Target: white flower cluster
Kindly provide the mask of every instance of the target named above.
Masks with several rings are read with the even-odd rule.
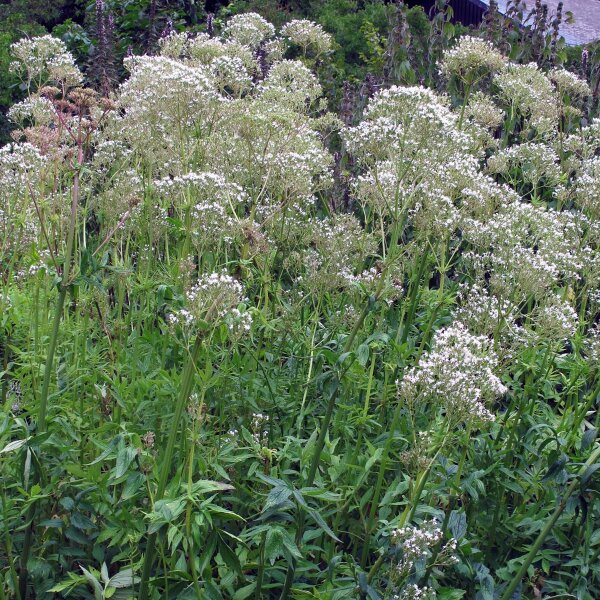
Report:
[[[506,388],[493,372],[499,361],[487,337],[471,334],[462,323],[456,323],[436,332],[430,351],[421,360],[420,364],[407,371],[398,387],[399,396],[416,410],[419,404],[429,404],[443,412],[450,423],[494,421],[494,416],[486,407],[487,403],[501,396],[506,392]]]
[[[574,100],[584,98],[591,94],[591,90],[588,83],[567,69],[557,67],[550,71],[549,76],[552,82],[556,85],[558,90],[561,95],[565,94],[569,96]]]
[[[317,120],[309,115],[321,96],[322,89],[315,75],[300,61],[281,59],[283,52],[280,41],[272,38],[273,27],[256,14],[237,15],[226,25],[223,38],[210,38],[206,33],[193,36],[174,33],[161,40],[161,56],[130,57],[125,63],[132,74],[119,90],[117,101],[121,112],[113,116],[96,141],[100,145],[117,139],[130,149],[126,160],[151,165],[161,201],[160,211],[174,211],[185,227],[192,227],[192,237],[202,243],[212,243],[218,238],[234,239],[239,230],[239,220],[249,216],[248,228],[256,230],[256,219],[264,236],[294,236],[288,226],[300,229],[314,205],[315,193],[332,185],[331,157],[324,144]],[[196,169],[217,174],[226,182],[235,182],[246,192],[248,200],[243,206],[226,185],[207,185],[204,191],[191,181],[180,187],[177,178]],[[105,202],[95,187],[99,208],[114,223],[114,202]],[[121,176],[104,179],[113,189],[105,195],[118,197],[120,187],[127,183]],[[252,81],[263,65],[263,58],[269,67],[256,86]],[[164,223],[155,223],[149,229],[157,232],[165,229]],[[255,50],[260,39],[261,65]],[[191,220],[182,218],[191,206]],[[186,162],[191,156],[194,162],[192,167]],[[282,230],[282,219],[289,225]],[[145,218],[152,218],[146,209]]]
[[[233,95],[239,97],[242,93],[248,90],[252,87],[252,78],[240,57],[223,55],[215,58],[210,64],[210,69],[214,78],[216,86],[221,93],[229,93],[230,90]]]
[[[307,223],[307,232],[310,232],[310,247],[305,253],[304,257],[305,275],[300,277],[297,281],[304,287],[313,291],[335,290],[344,288],[363,281],[367,282],[374,277],[374,273],[363,271],[365,259],[375,251],[375,244],[373,238],[364,229],[354,216],[347,214],[339,214],[323,220],[313,219]]]
[[[257,444],[263,444],[266,442],[269,433],[268,428],[270,419],[269,415],[261,413],[253,413],[251,423],[252,435]]]
[[[22,127],[30,123],[34,123],[38,125],[49,125],[56,120],[56,112],[54,107],[48,99],[40,96],[32,95],[15,104],[9,109],[8,114],[9,119],[18,125]]]
[[[485,130],[495,131],[501,124],[505,115],[504,111],[496,105],[492,98],[481,92],[477,92],[470,96],[465,113],[467,117],[475,124]]]
[[[264,41],[274,36],[275,32],[274,26],[256,13],[244,13],[232,17],[227,23],[223,31],[224,37],[238,42],[243,45],[253,48],[257,47]]]
[[[258,88],[259,96],[265,101],[274,105],[281,105],[289,107],[300,112],[306,111],[314,101],[322,95],[322,89],[315,75],[300,61],[283,60],[274,64],[267,77]]]
[[[591,366],[597,370],[600,366],[600,326],[597,325],[589,331],[584,347],[584,351]]]
[[[503,350],[511,346],[513,341],[523,338],[520,326],[516,323],[519,313],[518,306],[507,299],[491,295],[487,287],[482,283],[476,282],[459,293],[460,305],[455,314],[456,319],[466,325],[471,332],[491,338],[498,331],[502,331],[503,339]]]
[[[203,67],[193,67],[176,60],[160,56],[155,57],[143,56],[127,58],[125,63],[130,71],[130,76],[121,87],[118,104],[124,114],[115,125],[119,127],[116,136],[128,141],[131,145],[141,148],[145,147],[147,152],[155,145],[162,148],[168,139],[176,143],[177,135],[181,136],[183,129],[193,130],[198,122],[206,119],[213,109],[213,103],[223,99],[216,91],[212,74],[209,70]]]
[[[577,329],[579,322],[577,313],[569,303],[564,301],[559,297],[554,295],[549,298],[539,311],[537,317],[537,330],[547,339],[554,339],[560,341],[567,340],[573,337]]]
[[[490,173],[509,175],[511,169],[518,168],[519,174],[515,179],[536,186],[543,181],[548,186],[554,186],[559,182],[561,175],[560,160],[555,150],[545,143],[525,142],[508,148],[493,155],[488,161],[488,169]]]
[[[354,192],[358,200],[374,213],[397,221],[404,215],[409,215],[411,223],[419,234],[426,235],[432,232],[445,237],[455,229],[460,216],[454,201],[461,189],[468,185],[478,174],[477,141],[469,134],[458,130],[456,114],[449,107],[447,98],[438,96],[431,90],[418,87],[394,87],[377,93],[367,108],[364,119],[359,125],[343,130],[342,135],[347,148],[365,170],[354,183]]]
[[[437,597],[437,595],[434,589],[426,586],[420,587],[416,584],[407,584],[401,592],[392,596],[393,600],[431,600]]]
[[[332,46],[332,39],[331,35],[324,31],[321,25],[315,23],[307,20],[299,19],[295,19],[283,26],[281,30],[281,35],[292,43],[300,47],[303,51],[305,55],[310,50],[318,56],[329,51]]]
[[[39,230],[39,221],[30,197],[31,192],[37,194],[44,181],[48,159],[40,153],[39,149],[28,143],[8,144],[0,148],[0,258],[5,253],[23,253],[37,238]]]
[[[395,566],[394,573],[395,578],[402,579],[408,576],[417,562],[430,556],[433,548],[442,542],[444,535],[437,521],[433,519],[423,522],[419,527],[408,526],[392,531],[391,540],[401,551],[401,558]],[[455,562],[456,539],[452,538],[440,549],[437,559],[438,563],[450,564]]]
[[[241,312],[239,306],[244,300],[242,285],[236,279],[224,272],[216,272],[208,275],[201,276],[193,286],[187,290],[185,296],[186,301],[185,307],[176,312],[169,315],[169,321],[190,327],[202,321],[210,323],[225,322],[230,330],[240,328],[244,331],[249,331],[252,322],[251,315],[247,312]]]
[[[526,119],[527,123],[541,135],[546,136],[552,135],[558,127],[559,111],[559,104],[555,89],[549,77],[540,69],[536,63],[530,63],[525,65],[511,64],[494,78],[494,83],[499,91],[498,97],[503,101],[510,116],[514,117],[518,115]]]
[[[600,157],[593,156],[582,161],[579,172],[576,175],[573,188],[576,202],[591,218],[598,219],[600,216]]]
[[[67,87],[80,86],[82,79],[82,74],[75,64],[74,58],[67,49],[63,41],[50,35],[45,35],[38,37],[21,39],[11,45],[11,54],[15,59],[10,65],[11,72],[17,73],[23,77],[29,89],[33,86],[37,89],[48,82],[59,83]]]
[[[563,278],[579,279],[579,271],[583,268],[583,255],[581,251],[581,217],[567,212],[559,212],[521,202],[513,202],[497,211],[493,219],[484,222],[474,219],[465,219],[462,224],[464,238],[473,244],[476,250],[465,254],[465,258],[472,261],[477,273],[491,272],[490,285],[494,292],[519,302],[530,295],[540,298],[546,296],[547,290]]]
[[[478,37],[461,36],[454,47],[444,52],[440,68],[441,73],[447,76],[454,75],[463,81],[471,84],[476,80],[488,74],[500,71],[505,67],[507,60],[490,42]]]

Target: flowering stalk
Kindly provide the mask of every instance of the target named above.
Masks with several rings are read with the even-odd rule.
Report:
[[[398,524],[399,528],[403,527],[412,520],[418,504],[418,501],[422,493],[429,476],[432,468],[445,444],[448,436],[447,432],[431,460],[424,471],[417,479],[417,484],[410,503],[406,508],[400,517]],[[385,558],[385,554],[381,554],[368,572],[367,580],[371,582],[379,570]],[[367,539],[364,544],[368,547]],[[402,404],[398,402],[398,408]],[[375,506],[378,506],[378,499]],[[401,412],[397,408],[397,413]],[[371,532],[367,533],[369,537]]]
[[[77,220],[80,191],[80,170],[83,164],[84,156],[83,146],[84,142],[80,131],[77,136],[77,163],[74,175],[72,194],[71,210],[64,266],[59,292],[56,304],[45,367],[37,419],[37,426],[39,434],[45,432],[47,428],[47,415],[49,388],[53,367],[60,325],[69,284],[69,279],[74,246],[74,242]],[[20,563],[19,588],[22,599],[27,599],[27,586],[28,572],[27,565],[31,549],[35,516],[37,508],[37,503],[33,502],[28,509],[26,517],[27,526]]]

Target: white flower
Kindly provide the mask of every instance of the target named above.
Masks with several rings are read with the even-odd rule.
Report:
[[[332,38],[330,34],[326,33],[320,25],[307,20],[295,19],[283,26],[281,30],[281,35],[302,48],[305,54],[310,48],[317,56],[329,51],[332,46]]]
[[[503,395],[506,391],[505,387],[494,373],[498,360],[487,337],[472,335],[462,323],[456,323],[435,333],[431,350],[423,357],[418,365],[408,370],[399,386],[399,396],[413,406],[430,403],[443,411],[451,423],[478,421],[483,422],[494,420],[494,415],[486,408],[486,403]]]
[[[227,23],[223,31],[224,37],[235,40],[241,44],[253,48],[258,47],[262,41],[272,38],[275,32],[275,28],[258,14],[254,13],[244,13],[232,17]]]

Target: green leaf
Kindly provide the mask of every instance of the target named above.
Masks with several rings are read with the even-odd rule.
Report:
[[[292,557],[299,558],[303,558],[295,542],[289,533],[285,530],[281,529],[282,538],[282,542],[285,549]]]
[[[223,482],[219,482],[210,480],[199,480],[193,483],[191,490],[192,495],[205,494],[209,493],[226,491],[235,490],[234,486]]]
[[[105,562],[103,562],[101,568],[101,578],[103,583],[106,584],[108,583],[109,579],[107,566]]]
[[[127,568],[120,571],[112,577],[109,581],[109,586],[116,588],[125,588],[130,587],[140,582],[140,577],[134,575],[134,571],[130,568]]]
[[[233,600],[245,600],[251,596],[252,596],[256,587],[256,581],[250,584],[239,589],[235,592],[233,596]]]
[[[131,446],[127,446],[119,450],[117,454],[116,465],[113,475],[115,479],[121,478],[127,471],[130,465],[135,458],[137,454],[137,449]]]
[[[244,521],[243,517],[234,512],[210,503],[209,507],[209,511],[212,516],[220,517],[225,520],[231,520]]]
[[[144,475],[138,471],[134,471],[128,475],[122,490],[121,498],[124,500],[132,498],[138,491],[143,484],[145,479]]]
[[[340,542],[341,540],[337,537],[324,520],[318,511],[314,510],[310,510],[309,513],[322,530],[334,540]]]
[[[437,591],[437,600],[460,600],[464,596],[466,592],[462,590],[454,588],[439,588]]]
[[[1,451],[0,449],[0,454],[7,453],[18,449],[28,442],[27,441],[31,438],[29,437],[21,440],[16,440],[7,444]]]
[[[381,456],[383,452],[383,448],[378,448],[374,453],[367,461],[365,465],[365,471],[369,471],[374,464],[378,461]]]
[[[233,570],[241,579],[243,576],[241,565],[239,559],[234,551],[219,537],[219,553],[221,557],[229,569]]]
[[[458,541],[463,538],[467,530],[467,522],[465,513],[457,510],[453,510],[450,515],[448,524],[449,528],[452,533],[453,537]]]
[[[559,457],[549,468],[547,472],[542,479],[542,481],[546,481],[554,478],[560,473],[568,461],[568,458],[563,452]]]
[[[328,491],[322,488],[312,487],[310,488],[302,488],[300,491],[302,495],[310,498],[314,498],[326,501],[336,502],[340,500],[341,498],[340,494]]]
[[[75,512],[71,514],[70,519],[71,525],[76,528],[80,530],[92,529],[96,529],[96,526],[92,520],[88,517],[79,512]]]
[[[581,439],[580,447],[581,451],[585,451],[588,447],[589,448],[596,438],[598,430],[595,427],[584,432]]]
[[[263,511],[264,512],[273,507],[276,507],[281,505],[289,498],[293,491],[288,487],[280,486],[275,487],[269,492]]]
[[[588,482],[596,471],[600,468],[600,463],[596,463],[587,467],[585,471],[581,477],[581,487],[584,487]]]
[[[95,460],[87,464],[90,466],[98,463],[104,460],[109,456],[110,456],[115,449],[123,438],[123,437],[120,433],[112,440],[106,448]]]
[[[103,591],[102,587],[96,577],[82,566],[80,567],[86,579],[91,585],[94,591],[94,600],[103,600]]]
[[[273,565],[276,559],[284,554],[283,531],[280,527],[273,527],[266,533],[264,550],[265,558]]]
[[[369,355],[369,346],[364,343],[358,347],[356,352],[357,360],[361,366],[365,367],[368,361]]]

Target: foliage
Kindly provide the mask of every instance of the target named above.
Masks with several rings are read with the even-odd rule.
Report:
[[[12,43],[10,72],[19,77],[28,96],[10,107],[14,141],[0,148],[0,516],[0,597],[117,598],[361,598],[499,598],[572,596],[592,600],[600,595],[599,413],[600,391],[600,126],[589,81],[563,69],[557,45],[537,38],[516,61],[520,35],[504,37],[489,20],[481,32],[459,37],[444,2],[430,25],[419,11],[343,2],[313,4],[319,24],[298,17],[277,27],[256,12],[222,12],[211,27],[183,31],[185,18],[139,43],[152,53],[125,56],[121,83],[98,79],[104,95],[93,89],[64,41],[46,34]],[[155,5],[97,5],[95,38],[70,23],[60,29],[82,56],[89,49],[105,68],[126,37],[131,6],[157,25],[168,14]],[[338,116],[324,97],[337,95],[330,73],[357,74],[356,63],[375,71],[355,88],[343,85]]]

